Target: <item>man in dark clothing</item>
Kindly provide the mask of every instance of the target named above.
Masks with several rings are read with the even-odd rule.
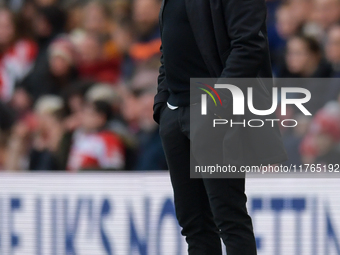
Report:
[[[154,103],[154,120],[160,124],[160,133],[170,172],[174,195],[176,214],[184,236],[189,246],[188,250],[190,255],[222,255],[220,237],[226,246],[228,255],[256,255],[256,246],[251,219],[246,210],[245,178],[231,179],[190,179],[190,159],[195,150],[189,150],[195,147],[195,134],[199,133],[199,125],[192,125],[190,130],[190,78],[208,77],[221,78],[235,78],[272,77],[265,22],[266,18],[265,0],[163,0],[160,16],[162,51],[160,74],[158,80],[158,91]],[[258,129],[236,129],[225,131],[223,143],[219,144],[221,154],[227,160],[237,158],[237,164],[273,164],[286,160],[286,155],[277,126],[263,133]],[[272,82],[265,85],[252,87],[259,98],[271,101],[270,94],[263,91],[271,91]],[[227,98],[221,96],[223,102],[229,103]],[[249,148],[253,148],[253,155],[249,155]]]

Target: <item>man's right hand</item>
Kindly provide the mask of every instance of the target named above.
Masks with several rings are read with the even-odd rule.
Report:
[[[153,108],[154,112],[153,114],[153,118],[155,121],[155,122],[159,124],[160,122],[160,118],[163,111],[167,106],[167,103],[165,102],[161,102],[156,104],[155,104]]]

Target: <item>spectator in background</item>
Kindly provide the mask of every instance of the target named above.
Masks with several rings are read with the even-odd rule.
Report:
[[[325,51],[327,60],[332,64],[333,70],[333,76],[336,77],[340,77],[340,23],[338,22],[331,26],[327,34]]]
[[[304,23],[309,21],[311,17],[311,13],[313,9],[313,0],[290,0],[289,3],[291,4],[292,10],[294,13],[295,18],[297,18],[300,25],[300,27]]]
[[[61,92],[73,83],[77,81],[78,77],[78,72],[76,66],[77,62],[77,58],[75,49],[73,44],[66,35],[64,35],[57,38],[52,42],[48,48],[47,55],[48,58],[47,73],[40,78],[39,83],[40,84],[39,91],[35,92],[37,94],[44,95],[48,94],[61,95]],[[30,92],[24,82],[24,86],[21,86],[15,91],[21,95],[14,95],[13,99],[17,99],[12,103],[19,103],[25,101],[30,101],[32,96]],[[20,97],[21,101],[17,102]]]
[[[129,19],[131,16],[131,2],[128,0],[114,0],[116,1],[112,1],[112,16],[116,21],[120,21],[125,19]]]
[[[9,9],[1,7],[0,10],[0,99],[6,102],[10,100],[13,95],[16,83],[20,82],[27,74],[31,68],[35,59],[37,52],[37,47],[34,42],[25,38],[21,38],[14,15]]]
[[[133,24],[130,19],[124,19],[117,22],[117,26],[114,30],[112,35],[117,45],[118,49],[122,56],[121,69],[122,72],[121,75],[122,80],[127,80],[131,79],[134,71],[134,63],[133,59],[130,54],[130,49],[132,46],[134,42],[134,36],[135,32]]]
[[[326,165],[329,164],[339,164],[340,152],[338,145],[340,141],[340,106],[338,102],[328,102],[321,110],[317,112],[311,124],[307,137],[306,137],[303,145],[307,148],[307,143],[311,147],[314,153],[314,161],[313,163]]]
[[[20,27],[19,33],[23,36],[33,39],[34,37],[34,31],[33,27],[32,22],[36,13],[36,5],[34,0],[26,0],[21,3],[23,4],[18,6],[15,8],[9,6],[13,12],[17,13],[16,15],[19,21]]]
[[[313,136],[309,134],[307,134],[303,139],[300,145],[299,149],[299,153],[301,157],[301,160],[303,164],[313,164],[315,163],[315,159],[317,155],[315,140]]]
[[[159,50],[161,45],[159,24],[159,12],[161,4],[161,0],[134,0],[132,8],[132,19],[134,23],[136,30],[136,35],[137,39],[135,43],[131,46],[129,53],[133,60],[137,62],[144,62],[152,59],[152,57],[161,55]]]
[[[72,1],[66,4],[65,8],[67,12],[67,17],[66,28],[67,32],[71,32],[76,30],[82,27],[83,22],[84,18],[84,12],[83,14],[84,5],[84,1],[80,0],[75,0],[77,1]]]
[[[302,78],[330,78],[332,74],[332,69],[329,63],[323,58],[321,46],[316,39],[310,36],[302,35],[297,35],[288,40],[287,44],[286,59],[286,68],[283,69],[279,77]],[[315,82],[309,79],[306,86],[303,82],[298,83],[300,87],[307,86],[306,88],[310,91],[312,96],[311,100],[306,103],[305,107],[313,114],[319,110],[324,105],[327,92],[329,88],[329,83],[325,83],[321,86],[317,79]],[[292,84],[286,84],[289,86]]]
[[[53,5],[52,6],[40,7],[37,8],[37,13],[34,17],[33,24],[34,31],[37,38],[38,45],[39,49],[38,55],[36,59],[34,67],[28,75],[21,84],[30,95],[35,102],[41,95],[48,94],[48,91],[42,82],[43,81],[48,79],[49,73],[49,54],[48,50],[51,42],[64,32],[64,29],[66,21],[66,15],[64,11],[57,6]]]
[[[125,150],[125,170],[132,170],[135,164],[136,158],[136,153],[137,143],[135,135],[128,127],[126,121],[122,118],[121,113],[121,107],[123,102],[121,92],[121,87],[113,87],[108,84],[95,84],[86,92],[86,100],[89,102],[104,101],[111,105],[112,112],[112,116],[110,120],[107,125],[107,128],[117,134],[121,139],[124,144]],[[136,110],[138,107],[136,104]]]
[[[128,136],[127,128],[122,118],[120,111],[120,107],[122,99],[119,93],[119,89],[108,84],[101,83],[97,83],[92,86],[86,93],[85,97],[87,102],[103,101],[107,103],[111,106],[111,118],[108,123],[108,128],[118,134],[122,137]]]
[[[278,9],[276,13],[276,26],[277,32],[281,39],[285,40],[285,41],[298,32],[301,25],[301,21],[299,17],[294,13],[293,5],[289,2],[284,2]]]
[[[16,118],[16,122],[19,122],[26,126],[29,130],[33,130],[36,126],[36,120],[34,112],[32,111],[32,107],[33,103],[31,99],[28,95],[28,93],[22,88],[20,87],[15,90],[13,97],[8,105],[13,109],[13,114]]]
[[[113,39],[112,41],[111,32],[115,24],[112,18],[112,11],[109,4],[103,1],[96,0],[92,0],[84,7],[83,24],[83,28],[85,32],[91,35],[96,37],[99,41],[101,45],[102,49],[102,58],[115,64],[119,64],[121,56],[120,55],[116,44]],[[111,71],[118,73],[119,69]]]
[[[133,133],[136,134],[139,130],[138,116],[139,112],[138,101],[136,97],[133,94],[130,87],[126,84],[125,87],[123,84],[120,88],[120,92],[122,96],[123,100],[123,101],[120,108],[121,113],[125,121],[127,122],[129,130]]]
[[[7,165],[7,160],[9,151],[8,146],[9,148],[9,137],[11,128],[14,123],[14,117],[12,112],[9,107],[8,107],[4,104],[0,102],[0,170],[8,170]]]
[[[7,151],[5,163],[5,169],[10,171],[14,171],[29,170],[29,150],[31,147],[31,137],[32,131],[28,125],[21,121],[19,121],[14,124],[9,137],[8,138]]]
[[[272,60],[274,72],[277,72],[279,68],[281,68],[284,61],[284,50],[286,46],[286,42],[289,38],[298,33],[302,24],[300,18],[295,14],[293,6],[291,2],[283,2],[278,8],[276,12],[276,23],[268,27],[269,45],[271,53]]]
[[[337,24],[332,25],[329,30],[327,34],[327,38],[326,42],[325,51],[327,60],[331,63],[333,70],[332,78],[340,78],[340,23],[335,23]],[[333,79],[330,81],[330,85],[328,90],[326,94],[326,99],[324,100],[328,101],[337,100],[338,97],[340,93],[340,85],[338,79]]]
[[[300,145],[306,134],[308,130],[310,123],[311,119],[309,117],[302,114],[297,114],[299,115],[292,116],[298,123],[298,125],[294,128],[289,130],[292,132],[287,132],[283,134],[283,142],[287,152],[288,158],[288,159],[284,164],[288,166],[292,164],[293,165],[300,165],[302,162],[301,157],[299,151]]]
[[[304,24],[302,30],[304,34],[315,37],[323,45],[325,41],[325,37],[328,30],[330,26],[338,21],[340,17],[339,6],[339,0],[311,0],[312,6],[310,13],[309,18]]]
[[[157,84],[158,70],[141,69],[137,71],[132,80],[131,85],[131,92],[138,106],[137,115],[139,130],[137,134],[138,144],[137,158],[133,170],[163,170],[167,169],[167,165],[159,133],[158,125],[153,121],[153,106],[154,98],[157,88]]]
[[[59,148],[57,154],[59,163],[62,169],[67,169],[67,165],[71,148],[74,131],[80,128],[82,120],[83,107],[86,101],[85,96],[88,90],[93,86],[93,82],[89,81],[79,81],[72,84],[63,91],[62,94],[64,100],[64,104],[65,110],[67,116],[63,120],[64,133],[61,140]]]
[[[122,141],[116,134],[108,130],[107,125],[111,117],[111,106],[107,102],[101,101],[96,101],[85,104],[83,110],[81,124],[80,126],[73,135],[73,139],[67,168],[71,171],[86,170],[120,170],[124,169],[124,160],[125,162],[124,147]]]
[[[62,98],[54,95],[46,95],[38,99],[35,106],[35,112],[37,116],[38,124],[33,139],[33,145],[30,153],[29,166],[29,170],[62,170],[61,164],[58,160],[57,151],[58,153],[59,146],[64,133],[63,121],[64,115],[64,104]]]
[[[63,1],[60,0],[35,0],[35,1],[37,5],[42,7],[54,5],[61,4],[59,3]]]
[[[86,32],[95,35],[103,42],[104,42],[110,39],[111,23],[110,24],[111,16],[111,11],[109,7],[103,1],[93,0],[88,2],[84,7],[83,12],[83,27]]]
[[[97,36],[88,33],[86,33],[80,36],[77,43],[78,52],[80,57],[79,62],[78,69],[80,77],[84,79],[90,79],[99,82],[104,82],[112,84],[117,82],[119,78],[120,74],[120,59],[114,58],[109,58],[105,57],[103,50],[103,45]]]
[[[94,82],[90,81],[86,81],[80,80],[82,81],[78,81],[71,85],[62,92],[62,95],[64,100],[66,111],[68,115],[65,119],[65,127],[67,131],[72,133],[75,130],[80,126],[81,120],[82,109],[85,102],[85,94],[87,93],[88,89],[92,87]]]
[[[60,95],[61,91],[75,82],[78,78],[78,72],[76,66],[78,59],[76,53],[75,48],[73,44],[66,35],[57,38],[57,39],[52,42],[48,49],[48,56],[49,66],[48,75],[46,76],[46,80],[40,80],[48,93]]]
[[[0,132],[0,171],[7,170],[8,170],[6,164],[7,159],[8,155],[8,137],[2,132]]]
[[[338,21],[339,21],[340,17],[340,1],[338,0],[313,0],[314,7],[313,10],[313,16],[312,14],[313,19],[322,30],[323,32],[323,36],[325,35],[324,33],[326,33],[330,27],[332,25]]]
[[[13,113],[12,109],[5,104],[0,101],[0,132],[9,132],[15,121],[15,117]]]
[[[321,46],[316,39],[312,37],[304,35],[296,35],[289,39],[287,46],[286,54],[285,58],[286,62],[286,70],[283,70],[279,77],[288,77],[311,78],[323,78],[332,76],[332,71],[330,65],[323,59]]]

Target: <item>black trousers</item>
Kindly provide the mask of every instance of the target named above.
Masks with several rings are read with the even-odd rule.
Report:
[[[160,133],[170,172],[171,180],[174,192],[174,198],[176,213],[179,224],[182,228],[182,235],[186,237],[189,255],[222,255],[221,238],[226,246],[228,255],[256,255],[256,246],[251,219],[246,209],[245,178],[233,179],[190,179],[190,148],[191,144],[190,137],[190,111],[189,107],[181,107],[175,110],[170,110],[167,106],[162,112],[160,119]]]

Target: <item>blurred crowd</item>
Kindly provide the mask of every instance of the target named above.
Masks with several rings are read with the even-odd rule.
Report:
[[[158,133],[158,127],[152,117],[153,98],[156,93],[161,41],[158,20],[161,0],[137,0],[133,1],[119,0],[110,1],[86,0],[10,0],[1,2],[0,11],[0,163],[0,168],[12,171],[29,170],[33,171],[42,170],[78,171],[83,170],[167,170],[166,162]]]
[[[299,124],[294,128],[282,128],[284,142],[289,158],[285,164],[319,164],[323,165],[340,163],[340,52],[340,0],[297,0],[277,1],[267,1],[268,13],[268,35],[274,76],[281,79],[276,79],[276,86],[290,86],[294,84],[298,87],[304,87],[310,91],[312,96],[310,102],[306,104],[306,108],[311,112],[313,116],[306,116],[296,108],[291,107],[286,116],[279,116],[285,119],[289,118],[297,120]],[[303,81],[297,81],[293,78],[307,78]]]
[[[153,97],[156,93],[161,41],[158,20],[161,0],[0,0],[0,169],[11,171],[40,170],[80,171],[97,169],[104,170],[167,170],[166,162],[158,133],[158,127],[152,118]],[[340,0],[268,0],[268,33],[274,76],[280,78],[340,78]],[[316,163],[339,163],[340,121],[340,84],[334,79],[321,88],[317,87],[311,92],[318,95],[312,107],[313,117],[303,116],[294,108],[288,113],[300,122],[296,128],[282,129],[285,144],[290,158],[287,164]]]

